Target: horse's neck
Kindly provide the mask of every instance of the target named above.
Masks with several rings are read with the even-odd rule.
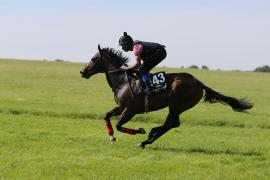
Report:
[[[123,96],[123,92],[125,95],[132,96],[133,96],[133,93],[137,93],[139,91],[139,87],[140,85],[139,81],[133,78],[130,81],[127,74],[128,73],[116,73],[118,72],[109,73],[119,68],[116,67],[111,64],[109,64],[107,68],[106,78],[109,85],[112,89],[114,92],[116,97],[120,99],[121,95],[118,97],[120,91]],[[130,90],[128,92],[122,91],[121,91],[123,87],[128,86]]]
[[[106,73],[106,75],[107,81],[109,85],[112,89],[114,91],[115,89],[123,87],[126,82],[127,82],[126,79],[126,75],[123,73],[124,74],[120,73],[122,74],[114,73]]]

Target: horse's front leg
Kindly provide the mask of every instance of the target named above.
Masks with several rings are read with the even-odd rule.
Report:
[[[116,139],[114,135],[113,127],[112,127],[110,119],[112,116],[116,116],[121,114],[123,110],[121,107],[116,107],[110,111],[106,113],[106,115],[104,119],[105,119],[105,124],[107,131],[108,134],[110,138],[110,142],[113,143],[117,140]]]
[[[136,113],[130,108],[125,108],[125,109],[122,113],[116,125],[116,127],[118,131],[132,135],[139,134],[144,134],[146,133],[144,129],[142,128],[137,129],[139,130],[128,128],[122,126],[134,117]]]

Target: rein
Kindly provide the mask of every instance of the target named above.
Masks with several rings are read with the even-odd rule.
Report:
[[[117,68],[117,69],[107,71],[106,73],[115,73],[123,71],[121,68]]]

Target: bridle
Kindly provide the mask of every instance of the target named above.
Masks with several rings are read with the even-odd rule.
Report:
[[[125,72],[126,72],[126,71],[120,68],[116,68],[118,69],[110,70],[104,73],[110,73],[108,74],[112,73]]]

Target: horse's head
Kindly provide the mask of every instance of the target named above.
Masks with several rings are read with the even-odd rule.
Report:
[[[127,61],[127,58],[123,57],[121,52],[113,50],[114,49],[108,48],[100,48],[100,45],[98,45],[98,52],[92,57],[90,62],[87,64],[85,66],[80,72],[81,76],[88,79],[89,78],[93,75],[98,73],[105,72],[105,73],[112,70],[119,68]]]
[[[98,45],[98,49],[99,51],[92,57],[90,62],[87,64],[85,66],[80,72],[80,73],[83,78],[87,78],[87,80],[91,76],[98,73],[103,72],[105,69],[103,60],[105,59],[103,50],[100,47],[100,45]]]

